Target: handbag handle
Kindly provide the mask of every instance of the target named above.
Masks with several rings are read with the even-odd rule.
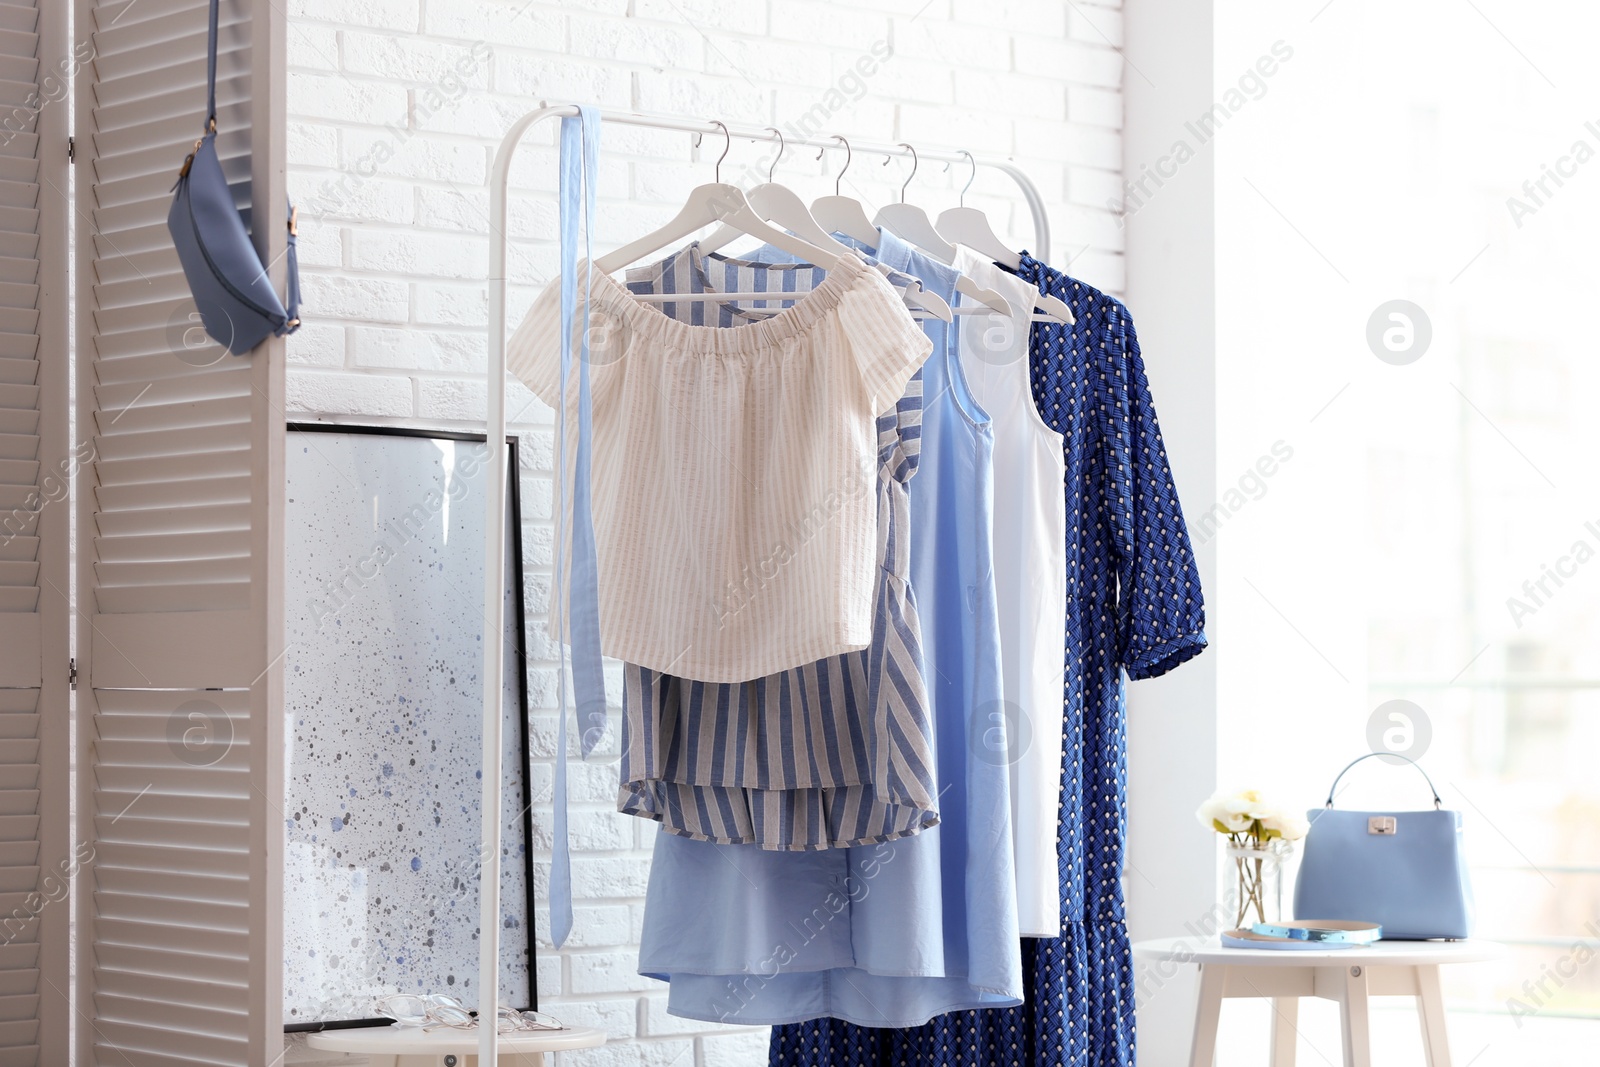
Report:
[[[1369,752],[1350,762],[1339,772],[1330,788],[1325,808],[1332,809],[1334,805],[1334,795],[1340,780],[1357,764],[1367,759],[1377,756],[1390,756],[1401,759],[1415,768],[1428,784],[1436,810],[1442,809],[1442,801],[1431,779],[1418,763],[1406,756],[1388,752]]]
[[[208,38],[208,65],[207,70],[208,92],[206,133],[216,132],[216,76],[218,56],[219,16],[219,0],[210,0],[209,9]]]

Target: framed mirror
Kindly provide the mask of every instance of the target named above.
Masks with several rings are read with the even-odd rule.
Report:
[[[478,874],[481,810],[484,527],[488,456],[483,435],[292,423],[287,434],[285,733],[289,748],[285,759],[284,1024],[291,1031],[389,1023],[372,1011],[375,998],[391,993],[450,994],[477,1010],[479,907]],[[532,894],[520,519],[515,441],[507,441],[511,488],[508,511],[504,701],[501,1002],[521,1009],[538,1006],[532,962]]]

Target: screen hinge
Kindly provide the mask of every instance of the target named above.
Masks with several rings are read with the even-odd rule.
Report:
[[[68,155],[69,163],[75,163],[75,137],[69,136],[68,141]]]
[[[78,673],[75,662],[75,658],[69,658],[69,688],[74,691],[77,689]]]

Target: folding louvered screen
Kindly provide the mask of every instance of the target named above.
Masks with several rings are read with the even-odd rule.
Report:
[[[283,343],[271,340],[246,358],[232,357],[204,337],[165,224],[174,176],[204,124],[207,0],[78,0],[77,26],[93,43],[93,59],[77,80],[79,436],[94,435],[94,464],[80,491],[79,646],[90,684],[80,688],[79,830],[93,841],[92,870],[80,893],[78,1063],[110,1066],[273,1064],[281,1048],[281,740]],[[255,237],[283,291],[282,6],[269,0],[223,0],[218,80],[218,152],[241,207],[253,210]]]
[[[0,2],[0,651],[0,890],[0,1067],[66,1064],[68,1060],[68,895],[76,870],[69,847],[68,738],[69,503],[67,317],[67,110],[56,74],[66,50],[66,12],[58,6]]]

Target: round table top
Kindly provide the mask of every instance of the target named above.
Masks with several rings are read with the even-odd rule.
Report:
[[[307,1046],[321,1050],[354,1053],[397,1055],[433,1054],[477,1055],[479,1049],[479,1032],[475,1029],[466,1030],[444,1027],[427,1031],[417,1027],[390,1026],[358,1027],[328,1030],[307,1034]],[[605,1044],[606,1034],[598,1029],[574,1027],[559,1031],[535,1031],[500,1034],[498,1047],[501,1054],[547,1052],[599,1047]]]
[[[1369,965],[1408,966],[1486,961],[1504,956],[1507,950],[1499,943],[1477,939],[1461,941],[1415,941],[1381,940],[1373,944],[1340,949],[1303,950],[1241,949],[1221,946],[1217,938],[1178,937],[1140,941],[1132,945],[1134,957],[1160,961],[1248,966],[1314,967],[1353,962]]]

